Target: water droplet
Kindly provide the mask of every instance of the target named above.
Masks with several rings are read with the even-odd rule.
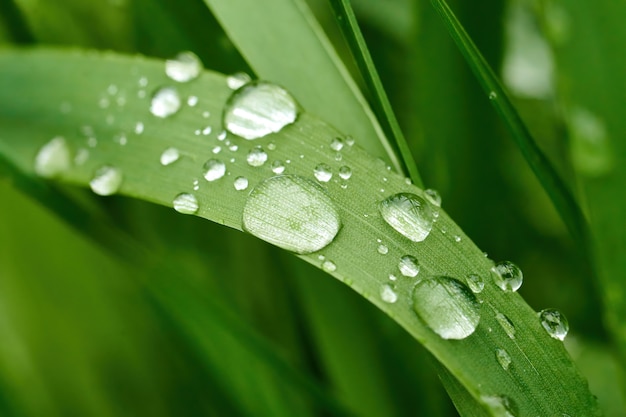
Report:
[[[187,105],[190,107],[195,107],[197,104],[199,100],[197,96],[191,95],[193,96],[189,96],[187,100]]]
[[[405,255],[401,257],[398,266],[400,271],[403,276],[410,277],[414,277],[418,275],[420,268],[419,262],[414,256],[410,255]]]
[[[454,238],[455,242],[457,243],[461,242],[462,239],[460,235],[455,235]]]
[[[501,261],[491,268],[493,278],[496,285],[506,292],[515,292],[521,287],[523,280],[523,274],[520,268],[511,262],[507,261]]]
[[[337,268],[335,263],[329,260],[325,260],[322,264],[322,269],[327,272],[332,272],[336,271]]]
[[[500,348],[496,348],[495,353],[496,359],[503,369],[503,370],[507,371],[512,361],[511,357],[510,356],[506,350]]]
[[[613,153],[605,125],[602,120],[592,113],[587,110],[579,108],[574,108],[568,116],[570,132],[570,147],[573,166],[582,174],[592,177],[597,177],[607,173],[611,170],[614,164]]]
[[[276,148],[276,144],[273,142],[269,142],[267,146],[267,148],[271,151],[275,150]]]
[[[103,196],[111,195],[117,192],[122,184],[123,176],[121,170],[113,166],[105,165],[98,169],[89,184],[92,191],[97,194]]]
[[[252,81],[251,77],[247,73],[243,72],[237,72],[227,77],[226,81],[229,88],[233,90],[236,90],[248,83]]]
[[[234,144],[232,144],[228,146],[228,149],[232,152],[236,152],[238,149],[238,145]]]
[[[247,155],[246,159],[248,164],[253,167],[259,167],[265,164],[268,158],[267,154],[262,147],[258,146],[252,148]]]
[[[206,126],[206,127],[202,129],[202,134],[206,136],[210,135],[210,134],[212,131],[212,127],[210,126]]]
[[[200,187],[199,184],[199,180],[195,179],[193,182],[193,187],[194,191],[198,191]]]
[[[323,182],[329,182],[333,175],[330,166],[324,163],[320,163],[315,167],[314,171],[314,175],[318,181]]]
[[[341,226],[339,214],[333,202],[319,185],[303,177],[292,175],[283,175],[269,178],[257,185],[250,194],[243,211],[243,226],[246,231],[268,242],[287,250],[301,254],[315,252],[325,247],[333,241]]]
[[[221,178],[225,175],[226,169],[225,164],[221,161],[217,159],[211,159],[206,161],[203,167],[204,169],[204,173],[203,175],[206,180],[210,182],[217,180]]]
[[[223,141],[225,140],[227,136],[227,132],[223,130],[217,135],[218,142],[219,141]]]
[[[507,316],[499,312],[495,315],[495,318],[510,339],[515,339],[516,331],[514,324],[511,321]]]
[[[355,143],[355,141],[353,137],[351,136],[346,136],[345,138],[345,142],[348,146],[352,147]]]
[[[274,172],[276,174],[281,174],[285,171],[285,167],[282,161],[280,160],[274,160],[271,166],[272,172]]]
[[[564,340],[569,330],[569,325],[567,320],[565,316],[557,310],[553,309],[544,309],[538,314],[542,326],[548,333],[551,337],[562,341]]]
[[[113,137],[113,141],[117,143],[122,146],[124,146],[127,144],[128,140],[128,139],[125,133],[122,132],[117,134]]]
[[[80,148],[77,152],[74,159],[74,163],[77,165],[83,165],[89,158],[89,152],[88,150],[84,148]]]
[[[342,138],[336,137],[337,138],[333,138],[330,144],[331,149],[338,152],[342,150],[344,146],[344,142]]]
[[[453,278],[445,276],[437,276],[429,279],[425,279],[418,282],[413,289],[413,309],[421,320],[436,333],[444,339],[464,339],[474,332],[480,320],[480,304],[473,293],[461,282]]]
[[[177,90],[173,87],[163,87],[156,91],[152,98],[150,109],[150,112],[155,116],[161,118],[166,118],[176,113],[181,108],[181,99]]]
[[[479,293],[483,291],[485,284],[483,279],[480,275],[476,274],[470,274],[466,276],[466,281],[470,289],[475,293]]]
[[[397,277],[393,274],[389,274],[388,278],[390,279],[388,280],[395,281],[397,280]]]
[[[496,92],[495,91],[491,91],[488,96],[489,100],[494,100],[498,98],[496,97],[498,97]]]
[[[379,204],[379,210],[384,220],[399,233],[411,240],[415,242],[421,242],[428,236],[432,228],[433,218],[431,207],[425,200],[416,195],[408,193],[401,193],[390,196]]]
[[[518,412],[517,407],[513,400],[506,396],[502,395],[490,395],[492,396],[482,395],[481,400],[487,407],[491,413],[492,416],[497,417],[517,417]]]
[[[385,255],[387,254],[389,250],[387,246],[383,244],[380,244],[377,249],[377,250],[379,254]]]
[[[179,159],[180,155],[179,150],[173,147],[168,147],[170,148],[165,149],[161,155],[160,157],[160,161],[161,165],[166,166],[167,166],[175,162]]]
[[[202,117],[206,119],[208,119],[210,116],[210,112],[208,111],[203,111],[202,113]]]
[[[234,187],[237,191],[241,191],[247,189],[249,183],[247,178],[242,176],[238,176],[234,181]]]
[[[440,195],[437,190],[431,189],[425,189],[424,191],[424,195],[428,201],[432,204],[437,207],[441,207],[442,199]]]
[[[185,193],[181,193],[176,196],[173,201],[173,208],[178,212],[184,214],[193,214],[197,213],[199,207],[198,202],[196,198],[193,194]]]
[[[397,293],[396,293],[391,285],[387,284],[383,284],[380,289],[380,294],[381,300],[387,303],[394,303],[397,301],[398,297]]]
[[[298,106],[294,98],[284,89],[274,84],[263,82],[253,82],[235,91],[229,99],[225,107],[223,117],[223,124],[229,132],[249,140],[256,139],[279,131],[296,120],[298,116]]]
[[[340,166],[338,173],[341,179],[347,180],[350,179],[352,175],[352,171],[350,167],[346,166],[342,166],[341,168]]]
[[[187,51],[178,53],[175,58],[166,60],[165,67],[165,74],[171,79],[178,82],[188,82],[198,77],[202,69],[202,64],[199,58],[194,53]]]
[[[137,122],[135,125],[134,130],[135,134],[139,135],[143,133],[144,131],[144,124],[141,122]]]
[[[118,92],[118,88],[115,84],[111,84],[107,87],[107,91],[109,95],[116,95]]]
[[[89,137],[87,140],[87,146],[93,148],[97,146],[98,142],[97,138],[93,137]]]
[[[52,178],[66,171],[70,168],[71,164],[70,150],[66,141],[63,137],[57,136],[52,139],[40,148],[35,158],[34,169],[38,175],[47,178]]]

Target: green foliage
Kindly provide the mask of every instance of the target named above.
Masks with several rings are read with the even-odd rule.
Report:
[[[434,415],[490,416],[600,416],[594,393],[607,417],[623,414],[623,359],[626,355],[622,318],[624,310],[623,213],[624,155],[620,109],[624,96],[621,53],[618,41],[626,8],[604,1],[595,6],[552,1],[512,2],[505,11],[491,0],[453,6],[459,21],[444,2],[423,3],[363,0],[354,3],[362,34],[347,1],[334,1],[344,36],[367,88],[373,113],[343,62],[349,62],[329,5],[324,1],[137,0],[32,2],[0,0],[0,40],[0,191],[4,197],[0,212],[0,332],[6,342],[0,350],[0,413],[13,416],[114,415]],[[320,183],[336,207],[343,226],[332,244],[318,252],[295,257],[239,231],[249,191],[274,174],[270,163],[283,160],[287,173],[311,178],[318,163],[329,165],[334,179]],[[411,298],[416,281],[399,275],[398,260],[408,253],[420,260],[419,278],[446,275],[463,281],[470,272],[485,277],[485,289],[479,294],[481,321],[471,337],[445,341],[415,314]],[[222,111],[232,92],[222,74],[244,70],[288,88],[304,109],[294,125],[252,142],[230,135],[227,143],[219,138]],[[415,243],[398,234],[379,216],[378,202],[395,192],[423,193],[385,163],[402,167],[442,193],[444,208],[426,241]],[[512,28],[526,17],[525,35],[539,37],[556,68],[547,93],[519,87],[508,62],[532,43],[514,44]],[[39,149],[57,135],[66,138],[73,166],[49,181],[36,177],[34,159]],[[196,51],[208,69],[190,83],[175,83],[164,74],[164,60],[126,55],[128,51],[167,59],[182,50]],[[502,292],[489,274],[493,259],[511,259],[523,268],[526,280],[519,293]],[[183,99],[199,98],[163,120],[149,113],[151,96],[159,87],[175,84]],[[83,189],[102,165],[117,166],[124,175],[118,196],[97,197]],[[572,329],[564,345],[544,332],[535,311],[555,306],[568,316]],[[209,157],[228,161],[226,177],[210,183],[202,179],[202,166]],[[182,192],[195,194],[198,204],[197,218],[172,211],[173,199]],[[256,146],[264,147],[270,158],[261,168],[246,164],[246,154]],[[173,145],[181,151],[180,159],[167,167],[158,162],[163,151]],[[351,134],[357,144],[333,151],[331,140]],[[503,61],[504,83],[512,88],[511,102],[493,71]],[[497,91],[496,113],[478,85]],[[387,303],[380,291],[391,283],[399,300]],[[508,415],[494,398],[504,395],[513,401]],[[232,182],[240,175],[248,179],[248,189],[237,191]],[[35,43],[71,46],[23,48],[16,44]],[[349,180],[338,177],[342,166],[352,168]],[[494,31],[505,31],[508,41],[501,45]],[[530,163],[519,157],[509,131]],[[514,326],[514,336],[502,321],[504,315]],[[96,52],[78,48],[112,49],[117,52]],[[450,38],[437,12],[452,29]],[[465,55],[477,77],[462,63]]]

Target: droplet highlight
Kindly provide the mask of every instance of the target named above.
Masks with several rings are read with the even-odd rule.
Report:
[[[414,194],[406,193],[401,193],[390,196],[379,204],[379,210],[384,220],[393,228],[398,232],[412,241],[417,242],[423,241],[429,234],[432,229],[433,221],[433,215],[430,204],[420,197]]]

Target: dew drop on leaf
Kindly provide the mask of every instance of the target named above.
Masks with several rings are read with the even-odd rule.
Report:
[[[276,174],[281,174],[285,171],[285,167],[284,163],[280,160],[275,160],[271,165],[272,172]]]
[[[505,315],[499,312],[497,312],[495,316],[496,321],[497,320],[501,327],[510,339],[515,339],[516,333],[516,329],[514,325],[509,318]]]
[[[340,166],[338,173],[340,178],[346,180],[350,179],[352,175],[352,171],[350,167],[346,166],[342,166],[341,168]]]
[[[466,281],[470,289],[475,293],[481,293],[484,288],[485,284],[483,279],[480,275],[476,274],[468,274],[466,278]]]
[[[160,157],[160,161],[161,165],[166,166],[170,165],[177,161],[180,157],[180,154],[177,148],[171,147],[169,147],[163,151]]]
[[[380,289],[380,294],[381,300],[387,303],[394,303],[397,301],[398,297],[397,293],[396,293],[391,285],[387,284],[383,284]]]
[[[510,261],[502,261],[497,263],[491,268],[492,276],[496,285],[504,291],[511,292],[517,291],[521,286],[523,282],[523,274],[520,268]]]
[[[563,341],[565,338],[569,330],[569,325],[567,320],[565,316],[557,310],[553,309],[543,309],[538,315],[542,326],[548,333],[551,337]]]
[[[106,196],[114,194],[118,191],[122,183],[123,178],[122,171],[118,168],[106,164],[98,169],[89,184],[92,191],[97,194],[102,196]]]
[[[425,189],[424,191],[424,195],[429,202],[433,205],[437,207],[441,207],[442,199],[438,191],[437,191],[433,189]]]
[[[391,196],[382,201],[379,205],[379,210],[384,220],[393,228],[398,232],[412,241],[417,242],[423,241],[429,234],[432,229],[433,221],[433,215],[430,204],[420,197],[416,195],[408,193],[400,193]]]
[[[161,118],[165,118],[177,113],[181,106],[181,99],[177,90],[173,87],[162,87],[155,92],[151,100],[150,111],[154,116]]]
[[[321,182],[327,182],[331,180],[333,175],[330,166],[324,163],[319,163],[314,169],[314,175],[317,180]]]
[[[344,142],[342,138],[336,137],[337,138],[333,138],[330,144],[331,149],[338,152],[342,150],[344,146]]]
[[[253,167],[259,167],[265,164],[268,158],[267,154],[262,147],[256,146],[250,150],[246,157],[246,160],[249,165]]]
[[[496,359],[502,368],[503,370],[507,371],[512,361],[511,357],[510,356],[506,350],[500,348],[496,348],[495,353]]]
[[[474,332],[480,320],[480,304],[473,293],[461,282],[453,278],[445,276],[437,276],[419,281],[415,286],[412,292],[414,311],[425,324],[441,337],[445,339],[464,339]]]
[[[306,178],[293,175],[282,175],[268,178],[256,186],[251,192],[246,201],[243,212],[243,228],[254,236],[287,250],[301,254],[315,252],[325,247],[331,243],[339,231],[341,224],[339,213],[332,200],[318,184]]]
[[[410,255],[403,255],[400,259],[398,267],[402,275],[408,277],[414,277],[418,275],[420,268],[419,262],[414,256]]]
[[[252,82],[234,91],[225,106],[223,114],[223,126],[231,133],[249,140],[260,138],[272,133],[278,132],[286,126],[292,123],[297,119],[299,111],[298,105],[289,92],[277,85],[265,82]]]
[[[198,202],[196,198],[193,194],[187,193],[181,193],[176,196],[173,201],[173,208],[178,212],[184,214],[193,214],[197,213],[199,207]]]
[[[335,263],[329,260],[325,260],[322,264],[322,269],[327,272],[332,272],[336,271],[337,268]]]
[[[52,178],[66,171],[71,167],[71,160],[70,151],[66,140],[62,137],[58,136],[53,138],[40,148],[35,158],[34,167],[35,172],[40,176],[47,178]]]
[[[502,395],[483,395],[480,399],[490,412],[492,416],[497,417],[517,417],[518,415],[517,407],[513,400],[506,396]]]
[[[385,255],[387,254],[389,250],[387,246],[383,244],[379,244],[377,250],[379,254]]]
[[[236,90],[249,83],[252,81],[251,76],[244,72],[238,72],[228,76],[226,80],[228,87],[233,90]]]
[[[249,182],[247,178],[242,176],[240,176],[235,179],[233,184],[235,189],[235,190],[240,191],[247,189]]]
[[[202,69],[202,63],[198,57],[194,53],[187,51],[178,53],[175,58],[166,60],[165,67],[165,74],[171,79],[178,82],[188,82],[198,77]]]
[[[224,176],[226,171],[226,167],[224,163],[217,159],[210,159],[206,161],[203,167],[204,170],[203,175],[206,180],[210,182],[216,181]]]

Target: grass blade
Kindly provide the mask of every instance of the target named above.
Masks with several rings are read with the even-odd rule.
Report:
[[[5,26],[13,41],[14,42],[20,44],[29,44],[34,42],[34,38],[22,13],[13,0],[0,0],[0,17],[1,25]]]
[[[458,47],[470,66],[476,77],[502,119],[529,165],[545,189],[574,239],[580,247],[586,248],[589,238],[589,234],[587,222],[579,206],[568,188],[536,143],[506,94],[504,89],[491,69],[452,11],[444,0],[430,0],[433,6],[441,17]],[[589,253],[583,249],[583,253]]]
[[[343,34],[349,46],[353,57],[366,84],[372,98],[373,109],[379,120],[386,135],[394,145],[395,150],[402,158],[403,172],[408,175],[417,186],[423,187],[420,175],[408,145],[401,130],[372,59],[362,34],[360,30],[349,0],[330,0],[331,4]]]

